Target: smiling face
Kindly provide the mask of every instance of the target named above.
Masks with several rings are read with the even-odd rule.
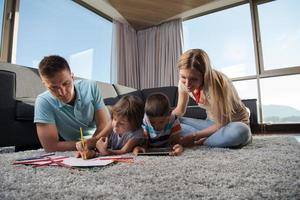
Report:
[[[61,101],[67,104],[73,102],[75,99],[74,80],[73,75],[69,70],[63,70],[61,71],[56,73],[55,76],[51,77],[41,76],[41,78],[45,86],[47,87],[51,94]]]
[[[182,84],[184,84],[187,88],[189,92],[193,92],[194,90],[198,89],[203,86],[203,74],[194,68],[189,68],[187,69],[180,69],[179,71],[180,77],[179,77]]]
[[[132,130],[132,127],[129,121],[128,121],[127,117],[122,117],[114,116],[112,120],[113,131],[118,134],[121,135]]]

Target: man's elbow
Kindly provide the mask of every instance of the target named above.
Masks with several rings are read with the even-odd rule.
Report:
[[[58,151],[58,149],[56,145],[44,144],[42,144],[42,146],[45,152],[49,153]]]
[[[43,147],[44,151],[48,153],[55,152],[57,151],[57,149],[52,147]]]

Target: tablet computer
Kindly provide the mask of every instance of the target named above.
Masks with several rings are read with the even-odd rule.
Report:
[[[140,156],[169,156],[171,151],[171,148],[169,147],[165,148],[150,148],[145,151],[147,152],[141,152],[136,155]]]

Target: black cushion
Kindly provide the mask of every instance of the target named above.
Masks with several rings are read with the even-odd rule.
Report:
[[[176,106],[177,94],[177,87],[175,86],[170,86],[168,87],[160,87],[156,88],[144,89],[142,91],[144,101],[146,100],[148,96],[154,93],[164,93],[169,99],[171,108]]]
[[[242,101],[247,108],[249,108],[250,112],[250,128],[251,126],[252,130],[254,130],[258,129],[258,125],[257,108],[257,99],[246,99],[242,100]]]
[[[130,92],[125,94],[119,95],[119,99],[120,98],[124,96],[130,96],[131,95],[139,97],[140,99],[144,101],[142,92],[139,90],[135,90],[137,91]]]
[[[187,117],[201,119],[206,119],[207,117],[206,110],[198,106],[188,106],[184,115],[184,117]]]
[[[2,70],[0,70],[0,108],[5,108],[14,106],[15,101],[16,81],[16,74],[13,72]]]
[[[34,115],[34,103],[30,103],[21,101],[16,101],[15,119],[17,120],[24,121],[33,121]]]
[[[119,97],[111,97],[109,98],[105,98],[104,101],[105,105],[110,105],[111,106],[115,104],[115,102],[116,104],[119,99]]]

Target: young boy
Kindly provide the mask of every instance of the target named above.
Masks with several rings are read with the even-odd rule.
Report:
[[[132,151],[134,147],[138,145],[142,145],[145,141],[143,131],[141,127],[144,113],[144,105],[141,99],[135,96],[123,96],[112,108],[112,121],[105,129],[108,133],[106,137],[100,137],[96,144],[96,149],[99,151],[100,155],[109,155],[124,154]],[[77,146],[79,151],[78,157],[82,156],[84,159],[85,157],[90,158],[95,157],[96,153],[93,153],[94,150],[83,149],[80,142]]]
[[[180,140],[179,134],[181,130],[180,122],[176,116],[172,112],[168,98],[168,97],[161,93],[156,93],[151,95],[146,99],[145,108],[145,113],[143,123],[144,134],[147,139],[147,144],[143,147],[136,147],[134,150],[135,155],[139,152],[145,152],[145,149],[150,147],[166,147],[171,146],[173,151],[170,153],[173,155],[180,155],[183,151],[183,147],[179,144],[179,138]]]

